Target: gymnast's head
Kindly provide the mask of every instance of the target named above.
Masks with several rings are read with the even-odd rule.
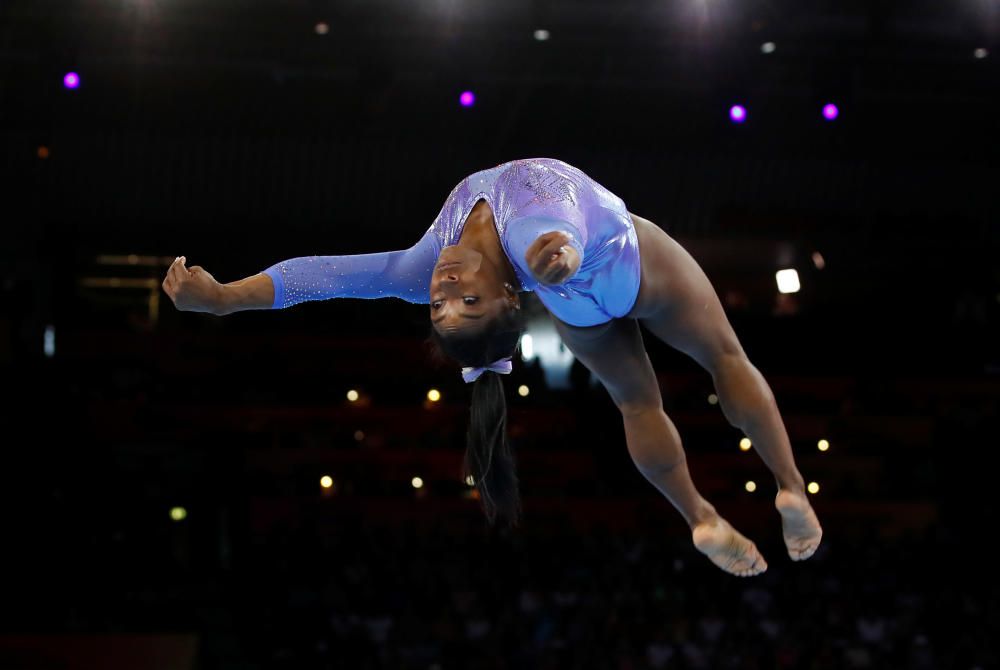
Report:
[[[503,274],[484,256],[473,249],[456,245],[444,249],[433,272],[430,288],[429,305],[431,324],[430,341],[438,360],[450,359],[457,375],[461,368],[483,368],[515,357],[523,327],[519,298],[512,286],[504,281]],[[479,493],[484,512],[492,525],[499,515],[505,517],[511,526],[517,526],[520,508],[515,465],[506,430],[506,405],[501,373],[488,369],[477,374],[468,384],[471,388],[470,418],[465,459],[465,477],[471,476]],[[474,376],[466,372],[462,378]]]
[[[446,339],[456,336],[467,337],[494,330],[516,318],[520,305],[517,293],[509,283],[505,281],[503,272],[489,258],[472,247],[461,245],[446,246],[441,252],[432,273],[429,298],[430,319],[435,333]]]

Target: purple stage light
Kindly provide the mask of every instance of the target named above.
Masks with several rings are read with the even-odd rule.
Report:
[[[746,109],[741,105],[733,105],[730,110],[730,117],[733,122],[737,123],[741,123],[745,121],[747,114]]]
[[[465,107],[469,107],[473,105],[475,101],[475,95],[470,91],[464,91],[460,96],[460,104]]]
[[[839,111],[836,105],[832,104],[826,104],[823,108],[822,113],[825,119],[829,121],[835,120],[839,115]]]
[[[64,87],[68,89],[75,89],[79,87],[80,83],[80,78],[78,74],[74,72],[70,72],[65,74],[63,79]]]

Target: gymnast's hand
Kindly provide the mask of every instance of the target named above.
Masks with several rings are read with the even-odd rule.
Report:
[[[570,237],[567,233],[560,231],[551,231],[540,236],[530,245],[525,254],[525,260],[533,275],[538,282],[547,285],[555,285],[565,283],[580,267],[580,258],[575,248],[569,245]]]
[[[194,266],[187,270],[184,265],[186,258],[181,256],[172,263],[162,284],[163,289],[171,299],[178,310],[183,311],[216,313],[221,303],[222,286],[216,281],[212,275],[199,266]]]

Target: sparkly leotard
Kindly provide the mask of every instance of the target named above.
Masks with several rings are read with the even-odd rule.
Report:
[[[412,303],[428,304],[431,275],[442,248],[457,243],[473,206],[481,199],[489,204],[505,255],[510,261],[523,290],[534,291],[552,314],[569,325],[594,326],[629,313],[637,297],[641,273],[638,242],[632,221],[622,200],[578,169],[556,159],[536,158],[511,161],[473,174],[461,181],[450,193],[437,217],[416,245],[404,250],[354,255],[299,257],[281,261],[262,271],[273,280],[275,297],[272,309],[285,308],[301,302],[342,297],[361,298],[397,297]],[[525,261],[525,251],[538,236],[556,229],[569,233],[582,262],[577,272],[561,285],[538,284]]]

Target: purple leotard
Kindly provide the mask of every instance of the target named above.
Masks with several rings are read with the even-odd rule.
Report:
[[[596,325],[627,314],[637,298],[641,272],[638,243],[632,220],[622,200],[578,169],[554,158],[537,158],[512,161],[469,175],[452,190],[432,225],[415,245],[405,250],[355,255],[299,257],[281,261],[263,271],[273,280],[275,297],[272,309],[285,308],[301,302],[342,297],[363,298],[397,297],[412,303],[428,304],[432,271],[443,247],[457,244],[471,210],[478,200],[485,200],[492,211],[499,238],[523,290],[534,291],[551,313],[565,323],[578,326]],[[582,262],[577,272],[562,284],[550,286],[536,282],[525,260],[525,251],[540,234],[556,230],[569,233]]]

